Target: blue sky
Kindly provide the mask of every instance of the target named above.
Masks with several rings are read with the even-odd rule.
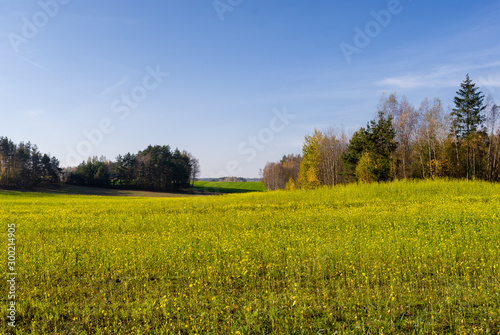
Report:
[[[300,152],[304,136],[313,132],[315,128],[342,127],[351,133],[373,118],[382,93],[398,91],[418,107],[423,98],[441,98],[445,106],[450,105],[460,83],[468,72],[485,93],[491,93],[496,102],[500,102],[500,1],[430,1],[426,0],[378,1],[265,1],[261,0],[147,1],[44,0],[40,1],[0,0],[0,134],[17,142],[30,141],[59,158],[65,167],[91,155],[114,159],[117,155],[144,149],[150,144],[168,145],[189,151],[200,160],[203,178],[230,175],[256,177],[267,161],[278,161],[283,154]]]

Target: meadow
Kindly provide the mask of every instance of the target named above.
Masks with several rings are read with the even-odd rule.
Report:
[[[217,182],[199,181],[195,181],[194,185],[194,189],[199,191],[221,193],[237,193],[258,192],[262,192],[267,191],[261,182]]]
[[[1,249],[7,250],[7,225],[16,224],[16,251],[17,289],[16,334],[383,334],[500,333],[500,184],[441,180],[415,182],[409,181],[381,184],[352,185],[308,191],[298,190],[180,198],[109,197],[8,192],[0,190]],[[7,333],[6,317],[2,317],[1,333]],[[6,315],[6,287],[1,312]]]

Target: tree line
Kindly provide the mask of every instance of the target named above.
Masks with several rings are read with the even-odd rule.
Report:
[[[190,187],[190,181],[194,181],[199,171],[199,165],[198,160],[186,151],[171,150],[170,146],[150,146],[136,154],[128,153],[117,157],[114,163],[103,158],[99,159],[95,157],[68,171],[67,183],[77,185],[104,187],[112,187],[156,191],[177,191]]]
[[[292,155],[284,156],[280,162],[267,163],[263,171],[263,182],[268,189],[314,188],[323,185],[331,186],[353,182],[373,182],[412,178],[429,178],[444,177],[500,181],[500,130],[498,125],[500,109],[490,96],[485,100],[484,95],[467,75],[456,94],[453,108],[445,112],[440,99],[436,98],[431,101],[425,99],[418,108],[411,104],[405,96],[399,98],[396,93],[382,96],[376,118],[350,136],[346,135],[344,131],[331,129],[324,131],[315,130],[313,134],[305,137],[301,155],[297,156]]]
[[[46,183],[59,183],[62,169],[59,162],[56,158],[49,155],[40,153],[37,147],[29,142],[16,144],[11,140],[6,137],[0,137],[0,187],[7,188],[31,188]]]
[[[56,158],[49,155],[40,153],[37,147],[29,142],[16,144],[6,137],[0,137],[0,187],[7,188],[30,189],[45,184],[55,184],[61,182],[74,185],[159,191],[178,191],[189,187],[191,182],[195,180],[200,172],[199,161],[187,151],[171,150],[170,146],[150,146],[136,154],[127,153],[126,155],[117,157],[116,161],[110,161],[103,157],[99,158],[93,157],[75,167],[61,168],[60,163]]]

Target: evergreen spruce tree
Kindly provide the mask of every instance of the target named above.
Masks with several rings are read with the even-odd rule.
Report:
[[[471,159],[470,154],[471,148],[471,144],[470,144],[472,136],[476,134],[482,125],[485,119],[483,112],[486,107],[483,103],[484,96],[477,86],[474,84],[467,73],[465,81],[461,83],[461,87],[454,99],[455,107],[451,113],[453,126],[453,130],[454,134],[461,143],[465,139],[467,150],[467,161],[465,177],[469,179],[470,177],[475,178],[475,170],[471,171]]]
[[[484,120],[483,112],[486,106],[483,105],[484,96],[475,85],[467,74],[465,81],[461,83],[461,89],[457,91],[457,95],[454,99],[455,107],[451,113],[456,136],[461,139],[467,138],[473,133],[477,132],[480,126],[483,124]]]
[[[391,173],[391,167],[393,163],[393,156],[397,148],[398,143],[395,140],[396,132],[392,123],[393,118],[390,114],[386,119],[383,112],[379,112],[378,119],[370,121],[366,128],[362,128],[354,134],[349,143],[347,150],[342,156],[348,176],[357,180],[370,181],[387,181],[394,177]]]

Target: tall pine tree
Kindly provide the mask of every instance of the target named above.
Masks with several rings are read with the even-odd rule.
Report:
[[[461,139],[469,137],[473,133],[477,132],[484,121],[483,111],[485,110],[485,106],[483,104],[484,96],[477,86],[474,84],[467,73],[465,81],[461,83],[461,87],[454,99],[455,107],[451,114],[453,118],[453,123],[456,136]]]
[[[461,87],[454,99],[455,107],[451,113],[453,125],[454,134],[461,143],[465,139],[467,150],[466,178],[469,179],[471,175],[475,179],[475,170],[471,170],[471,143],[472,136],[476,134],[482,125],[485,119],[483,112],[486,107],[483,103],[484,96],[477,86],[474,84],[467,73],[465,81],[461,83]]]

